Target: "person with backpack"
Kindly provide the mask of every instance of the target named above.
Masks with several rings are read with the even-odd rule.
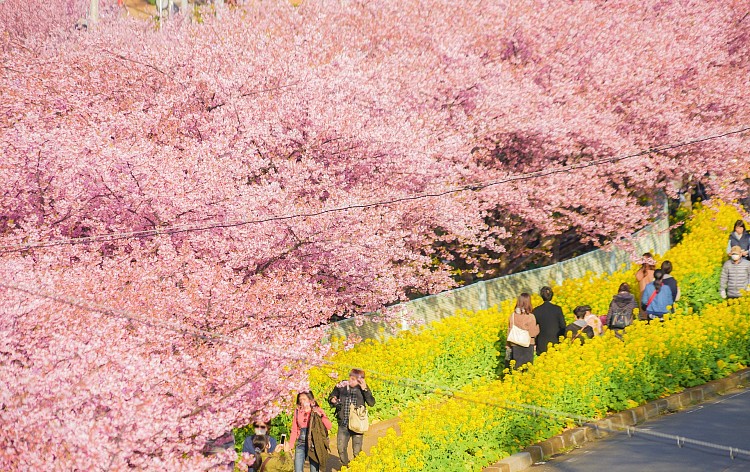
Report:
[[[533,309],[531,301],[531,296],[527,293],[523,293],[519,295],[515,308],[508,321],[508,331],[507,342],[511,349],[511,359],[515,361],[515,368],[518,369],[528,363],[533,363],[535,348],[535,339],[540,332],[540,328],[533,313]]]
[[[574,314],[576,318],[574,322],[567,326],[565,332],[566,337],[570,334],[571,341],[579,340],[580,344],[584,344],[585,337],[592,338],[595,336],[593,328],[589,325],[585,319],[587,312],[590,312],[590,308],[586,306],[577,306],[574,310]]]
[[[335,386],[328,398],[329,404],[336,409],[336,416],[339,427],[337,435],[337,446],[340,460],[342,465],[347,466],[350,461],[348,453],[349,442],[351,441],[354,458],[361,453],[362,449],[364,434],[368,426],[367,406],[371,407],[375,405],[375,400],[365,380],[365,372],[360,369],[351,369],[348,381],[342,381]]]
[[[674,302],[672,291],[669,286],[664,284],[664,275],[661,269],[654,271],[654,281],[648,284],[645,288],[642,294],[641,301],[643,310],[647,315],[649,319],[658,319],[663,320],[664,315],[669,312],[669,308]]]
[[[734,246],[731,250],[730,255],[730,259],[724,263],[721,274],[720,283],[720,294],[722,298],[740,298],[742,290],[750,290],[750,262],[746,259],[742,258],[742,248],[739,246]]]
[[[729,255],[733,247],[738,246],[741,250],[741,256],[747,259],[750,258],[750,234],[747,233],[744,221],[740,219],[735,222],[733,232],[729,235],[726,253]]]
[[[316,425],[321,424],[325,427],[325,438],[333,425],[326,415],[323,409],[316,403],[312,392],[302,392],[297,395],[296,407],[294,412],[289,445],[295,449],[294,458],[294,472],[303,472],[305,460],[309,460],[310,472],[320,472],[321,466],[326,467],[318,461],[319,457],[324,456],[321,446],[325,450],[324,439],[317,436],[320,430]]]
[[[547,351],[549,345],[558,343],[560,336],[564,336],[566,325],[562,308],[559,306],[551,303],[554,293],[550,287],[546,286],[540,290],[540,295],[544,303],[533,309],[533,314],[539,327],[539,333],[535,341],[536,350],[537,356]]]
[[[249,469],[250,472],[294,472],[294,462],[290,456],[286,451],[273,452],[269,451],[270,443],[268,435],[255,435],[250,438],[250,442],[248,450],[251,446],[253,450],[251,453],[256,457]],[[245,450],[244,444],[243,447],[243,452],[250,452]]]
[[[615,335],[619,337],[624,329],[632,324],[633,320],[633,311],[638,309],[638,303],[634,295],[631,293],[629,284],[623,282],[619,288],[617,294],[613,296],[606,318],[606,324],[607,328],[614,331]]]

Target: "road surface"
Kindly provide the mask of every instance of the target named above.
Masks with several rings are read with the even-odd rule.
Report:
[[[565,455],[558,456],[543,464],[538,464],[531,468],[530,472],[623,472],[644,471],[667,472],[703,472],[724,471],[729,472],[750,471],[750,456],[740,456],[732,460],[728,452],[688,445],[678,448],[675,440],[656,438],[643,435],[630,437],[624,432],[614,434],[605,439],[588,444]],[[733,391],[714,401],[646,422],[639,428],[743,449],[750,450],[750,389]]]

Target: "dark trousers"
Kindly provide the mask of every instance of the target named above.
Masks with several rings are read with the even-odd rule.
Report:
[[[528,363],[532,363],[533,362],[535,346],[524,347],[512,344],[512,360],[516,361],[515,368],[517,369]]]
[[[354,433],[345,426],[339,425],[339,429],[337,435],[337,445],[340,461],[343,465],[348,465],[350,461],[348,453],[348,447],[351,438],[354,459],[362,450],[364,434]]]

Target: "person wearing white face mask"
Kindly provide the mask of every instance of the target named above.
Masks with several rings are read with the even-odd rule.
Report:
[[[740,298],[742,291],[750,289],[750,261],[743,258],[743,252],[741,246],[733,246],[730,251],[730,260],[726,261],[722,269],[720,285],[720,293],[722,298]]]
[[[253,436],[266,436],[268,444],[267,451],[274,452],[277,447],[277,440],[269,435],[269,426],[267,422],[262,420],[256,420],[253,424],[253,434],[247,436],[243,443],[242,452],[246,452],[250,454],[255,454],[258,452],[253,444]]]

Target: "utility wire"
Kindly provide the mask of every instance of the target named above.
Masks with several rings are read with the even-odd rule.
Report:
[[[42,240],[18,246],[10,246],[0,247],[0,254],[65,245],[84,244],[142,237],[146,237],[229,228],[302,218],[315,217],[337,212],[385,206],[428,198],[435,198],[470,191],[477,191],[502,184],[533,179],[610,163],[614,163],[633,158],[696,144],[750,131],[750,125],[734,130],[677,143],[653,147],[628,155],[596,159],[560,167],[518,174],[513,174],[501,179],[468,184],[440,191],[431,191],[408,195],[387,200],[382,200],[328,208],[320,210],[247,220],[202,224],[167,226],[148,230],[114,233],[108,233],[85,237],[51,240]]]
[[[657,432],[635,427],[609,428],[601,426],[596,419],[539,406],[503,400],[495,402],[464,395],[455,389],[447,386],[442,386],[412,378],[391,375],[369,370],[370,374],[384,382],[462,401],[530,414],[534,416],[544,415],[550,418],[575,420],[581,426],[587,425],[597,430],[603,430],[615,433],[626,431],[629,436],[636,434],[651,436],[674,441],[678,448],[688,444],[728,452],[732,459],[742,455],[750,460],[750,450],[728,446],[671,434]],[[12,290],[84,310],[130,321],[157,328],[167,329],[183,336],[191,336],[200,339],[224,343],[275,358],[302,362],[309,361],[307,357],[293,356],[239,343],[224,335],[198,329],[151,321],[142,316],[135,315],[119,310],[95,306],[63,297],[52,295],[18,286],[0,282],[0,288]],[[235,394],[253,378],[249,377],[232,388],[230,395]],[[324,359],[322,363],[331,367],[348,368],[352,367]],[[206,408],[206,403],[193,410],[198,412]]]

